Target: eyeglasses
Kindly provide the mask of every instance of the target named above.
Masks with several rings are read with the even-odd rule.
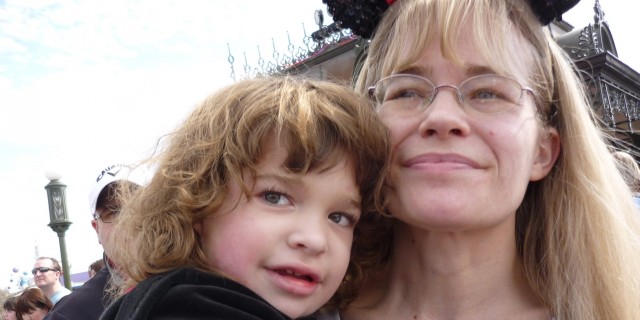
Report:
[[[482,114],[494,114],[508,111],[520,103],[524,90],[533,94],[532,88],[524,87],[517,81],[508,77],[492,74],[481,75],[472,77],[465,80],[457,86],[447,84],[436,86],[428,79],[417,75],[407,74],[396,74],[384,78],[368,89],[369,95],[377,101],[379,111],[385,111],[405,117],[415,116],[432,103],[440,88],[449,88],[455,90],[456,96],[462,106]]]
[[[117,207],[106,207],[103,209],[98,209],[94,215],[94,219],[100,219],[102,222],[107,223],[111,223],[116,219],[120,212],[120,209]]]
[[[42,273],[41,274],[45,273],[49,271],[60,271],[58,270],[46,267],[38,267],[40,268],[35,268],[31,270],[31,272],[34,276],[38,272]]]

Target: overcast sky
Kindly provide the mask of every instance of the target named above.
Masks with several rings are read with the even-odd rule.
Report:
[[[198,101],[221,86],[232,83],[229,50],[235,60],[234,69],[237,79],[243,75],[245,54],[250,65],[257,67],[258,53],[267,61],[271,60],[274,42],[279,52],[288,52],[289,38],[295,47],[302,46],[303,36],[317,30],[313,17],[314,9],[327,10],[321,0],[167,1],[163,0],[115,1],[31,0],[0,0],[0,208],[0,240],[2,251],[0,262],[0,286],[4,286],[14,267],[30,271],[36,254],[59,257],[58,237],[49,227],[45,170],[58,170],[67,186],[67,202],[72,225],[67,233],[67,247],[72,273],[85,271],[91,262],[101,257],[102,250],[90,225],[88,197],[92,181],[104,167],[114,163],[133,163],[147,156],[159,137],[173,129]],[[640,70],[640,52],[636,32],[640,2],[628,0],[602,0],[601,4],[612,31],[620,59],[636,70]],[[583,27],[593,20],[593,1],[582,0],[580,4],[565,15],[564,19],[576,27]]]

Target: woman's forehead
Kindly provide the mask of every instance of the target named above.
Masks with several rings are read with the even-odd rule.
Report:
[[[534,50],[532,46],[516,28],[505,28],[502,33],[490,32],[491,28],[482,23],[476,25],[471,21],[467,21],[460,24],[459,29],[432,26],[425,32],[414,33],[408,32],[395,34],[400,48],[395,54],[390,54],[391,59],[386,73],[397,73],[420,64],[428,63],[429,59],[422,59],[427,51],[433,49],[439,50],[444,59],[463,69],[470,67],[483,67],[499,74],[510,76],[525,83],[530,76],[532,71]],[[479,37],[478,34],[484,34],[484,37]],[[442,30],[449,30],[445,34]],[[421,67],[430,67],[422,65]]]

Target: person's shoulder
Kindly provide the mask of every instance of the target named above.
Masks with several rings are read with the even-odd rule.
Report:
[[[110,275],[109,271],[106,267],[101,269],[97,274],[86,282],[79,288],[73,291],[86,290],[104,290],[108,281],[109,281]]]
[[[165,299],[170,299],[174,298],[181,299],[188,296],[199,295],[203,292],[211,293],[218,292],[235,292],[240,295],[249,296],[254,298],[261,299],[258,295],[244,286],[230,279],[214,273],[192,268],[184,267],[169,272],[151,277],[138,284],[130,293],[134,295],[140,295],[152,298],[155,296]],[[215,294],[210,297],[216,297]]]
[[[72,293],[72,291],[63,286],[53,294],[50,298],[51,302],[55,305],[64,297]]]
[[[74,290],[68,295],[62,299],[67,299],[70,297],[76,298],[99,295],[100,297],[105,292],[109,278],[109,274],[107,270],[106,272],[100,272],[86,282],[78,288]]]
[[[212,273],[191,268],[181,268],[170,272],[151,277],[139,283],[135,288],[108,307],[101,319],[106,320],[128,319],[132,320],[153,318],[158,315],[162,315],[166,319],[203,319],[218,316],[231,319],[265,319],[284,320],[288,318],[249,289],[234,281]]]
[[[109,276],[108,271],[104,273],[100,272],[81,286],[59,300],[45,319],[52,320],[76,320],[97,319],[104,310],[106,303],[106,286]]]
[[[230,279],[214,273],[193,268],[188,267],[184,267],[169,272],[153,276],[143,281],[134,288],[134,291],[143,291],[148,292],[151,287],[154,291],[172,289],[181,290],[182,287],[188,287],[196,291],[205,288],[219,288],[242,292],[246,294],[257,296],[253,291],[238,283]]]
[[[55,293],[59,295],[62,297],[63,297],[72,293],[73,292],[69,289],[63,286],[63,287]]]

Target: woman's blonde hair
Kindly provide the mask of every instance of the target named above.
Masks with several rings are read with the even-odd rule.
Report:
[[[557,319],[640,319],[640,253],[637,214],[630,191],[619,172],[609,150],[609,136],[597,127],[581,83],[568,58],[534,16],[527,3],[520,0],[400,0],[390,8],[376,30],[356,85],[359,91],[364,92],[381,78],[402,71],[417,60],[432,41],[439,41],[444,57],[455,63],[461,63],[456,54],[456,42],[462,30],[471,30],[470,38],[478,52],[496,72],[514,77],[534,88],[541,127],[555,127],[559,133],[562,147],[557,163],[545,179],[537,182],[531,182],[516,217],[516,236],[518,255],[530,286]],[[515,53],[508,45],[513,41],[519,41],[525,49]],[[388,252],[390,241],[383,251]],[[522,64],[530,67],[523,71]],[[464,29],[467,24],[474,27]]]
[[[262,150],[266,139],[274,139],[285,147],[288,154],[282,166],[294,174],[303,174],[331,167],[345,160],[352,162],[361,198],[362,219],[366,221],[383,206],[381,197],[390,149],[387,130],[377,117],[370,102],[347,87],[327,82],[283,76],[259,78],[241,81],[220,90],[205,99],[169,137],[167,146],[150,160],[156,171],[148,185],[124,197],[123,209],[113,233],[115,247],[113,259],[130,279],[120,289],[134,285],[151,276],[182,267],[192,267],[215,272],[209,265],[194,225],[215,214],[227,196],[229,183],[234,181],[241,185],[245,196],[249,196],[252,186],[244,184],[243,173],[249,171],[255,177],[255,169],[266,150]],[[348,269],[346,282],[358,281],[360,266],[353,259]],[[350,296],[346,290],[352,287],[346,285],[337,295]],[[358,225],[353,240],[360,241]]]
[[[634,193],[640,192],[640,168],[638,164],[634,158],[630,153],[623,151],[614,151],[613,154],[614,158],[618,161],[619,169],[625,178],[625,180],[631,188]]]

